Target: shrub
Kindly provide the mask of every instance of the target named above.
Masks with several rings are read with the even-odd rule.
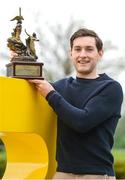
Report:
[[[117,180],[118,179],[125,179],[125,161],[121,160],[116,160],[114,166]]]
[[[116,175],[116,178],[119,179],[125,179],[125,149],[113,149],[113,152],[112,152],[114,156],[114,167]]]

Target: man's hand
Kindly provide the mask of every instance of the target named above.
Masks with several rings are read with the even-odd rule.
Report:
[[[31,83],[34,83],[37,89],[43,97],[46,97],[49,92],[53,90],[55,90],[51,84],[45,80],[40,80],[34,79],[36,80],[27,80]]]
[[[10,57],[11,60],[15,57],[19,56],[18,55],[17,53],[11,50],[10,53],[9,57]]]

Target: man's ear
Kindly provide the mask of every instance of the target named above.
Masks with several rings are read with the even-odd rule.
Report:
[[[103,49],[99,51],[99,54],[102,59],[103,53],[104,55],[104,50]]]

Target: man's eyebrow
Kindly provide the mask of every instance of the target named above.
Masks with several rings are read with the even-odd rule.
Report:
[[[81,48],[81,46],[77,45],[73,46],[76,48],[77,47]]]
[[[93,48],[95,46],[87,45],[89,46],[84,46],[88,48]]]
[[[94,48],[94,46],[90,45],[87,45],[83,47],[87,48]],[[78,45],[74,45],[74,48],[81,48],[83,46]]]

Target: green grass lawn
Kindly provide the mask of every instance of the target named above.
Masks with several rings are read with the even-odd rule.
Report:
[[[121,160],[125,161],[125,149],[113,149],[112,151],[114,158],[115,162],[116,160],[123,161]]]

